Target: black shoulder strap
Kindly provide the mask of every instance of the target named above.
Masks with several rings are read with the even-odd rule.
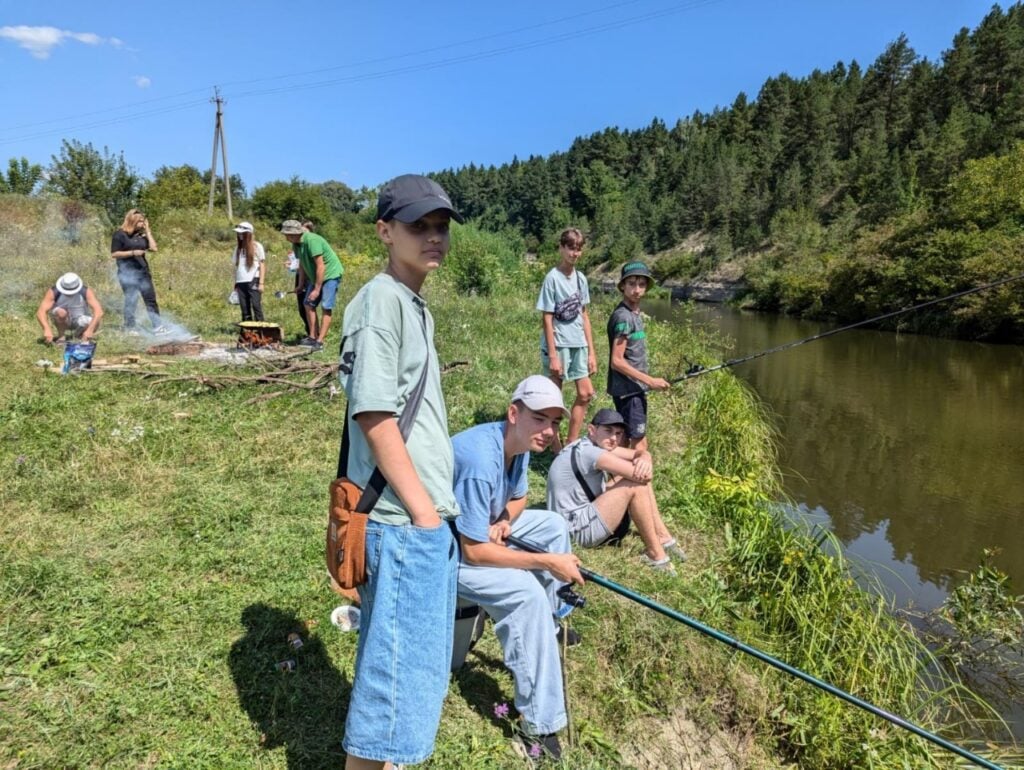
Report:
[[[597,498],[587,481],[580,468],[578,457],[579,451],[579,442],[572,447],[570,459],[573,472],[578,482],[583,489],[589,501],[592,502]]]
[[[420,304],[422,330],[426,344],[426,357],[420,377],[398,421],[398,426],[403,440],[407,440],[421,403],[429,372],[430,358],[430,347],[427,329],[425,307]],[[378,465],[374,470],[354,511],[361,513],[368,513],[373,509],[387,482]],[[347,475],[348,458],[350,445],[348,430],[349,410],[347,406],[338,462],[337,479]]]

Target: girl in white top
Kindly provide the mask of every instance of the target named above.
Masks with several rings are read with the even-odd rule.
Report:
[[[262,293],[264,289],[266,267],[264,247],[254,239],[252,223],[242,222],[234,228],[237,235],[237,243],[233,258],[235,267],[235,282],[234,287],[238,297],[242,315],[242,321],[264,321],[262,305]]]

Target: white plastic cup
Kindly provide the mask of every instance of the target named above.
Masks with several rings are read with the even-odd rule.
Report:
[[[333,610],[331,614],[331,623],[340,630],[345,632],[354,631],[358,631],[360,626],[360,609],[352,605],[340,605]]]

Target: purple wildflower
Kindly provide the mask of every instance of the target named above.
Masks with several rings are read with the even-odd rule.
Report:
[[[541,756],[542,749],[541,745],[536,743],[532,743],[529,748],[528,753],[531,758],[537,758]]]
[[[509,714],[509,706],[507,702],[503,702],[498,704],[494,704],[493,711],[495,717],[500,718],[507,718]]]

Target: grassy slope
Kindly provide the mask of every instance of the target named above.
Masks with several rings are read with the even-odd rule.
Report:
[[[115,312],[120,294],[108,272],[107,232],[91,224],[77,248],[62,243],[56,207],[0,199],[0,266],[9,280],[0,299],[0,340],[7,355],[0,405],[0,534],[6,546],[0,561],[0,764],[10,767],[336,767],[356,638],[336,632],[327,619],[336,599],[327,589],[322,563],[325,490],[334,468],[342,401],[319,391],[247,406],[255,387],[206,392],[187,383],[157,386],[112,373],[63,378],[32,365],[55,354],[30,342],[38,335],[32,313],[44,287],[66,268],[78,269]],[[771,767],[780,763],[762,749],[781,739],[786,754],[801,755],[787,720],[800,705],[782,694],[795,686],[731,656],[726,649],[596,587],[586,590],[590,605],[573,620],[586,642],[570,653],[569,682],[579,739],[567,767],[682,766],[686,757],[701,758],[710,767]],[[662,476],[661,496],[672,503],[665,513],[693,556],[677,581],[653,576],[637,565],[638,544],[585,554],[588,567],[759,644],[775,640],[728,592],[731,552],[722,517],[703,509],[737,494],[706,489],[706,474],[715,452],[736,452],[687,434],[691,413],[740,433],[750,427],[749,445],[765,438],[747,413],[715,398],[709,379],[654,401],[652,432],[655,455],[674,470]],[[452,431],[501,414],[515,381],[536,369],[537,326],[531,289],[493,300],[461,297],[433,278],[427,292],[436,317],[441,361],[468,359],[472,364],[444,376]],[[493,704],[511,700],[511,684],[490,633],[452,683],[432,767],[519,767],[508,746],[509,723],[493,717]],[[160,304],[205,339],[228,339],[237,311],[223,300],[230,287],[229,245],[191,244],[186,227],[166,228],[153,266]],[[659,370],[683,370],[680,351],[701,346],[685,332],[658,325],[651,333]],[[98,355],[110,357],[137,344],[114,333],[119,313],[110,313]],[[307,624],[295,674],[277,672],[275,662],[292,656],[284,637]],[[341,298],[346,300],[375,267],[351,256]],[[295,330],[293,305],[268,296],[268,319]],[[270,289],[288,287],[277,259],[270,266]],[[213,365],[177,361],[168,370],[196,373]],[[543,478],[533,475],[531,499],[543,499]],[[748,462],[752,473],[770,476],[770,467]],[[595,317],[611,309],[605,299]]]

